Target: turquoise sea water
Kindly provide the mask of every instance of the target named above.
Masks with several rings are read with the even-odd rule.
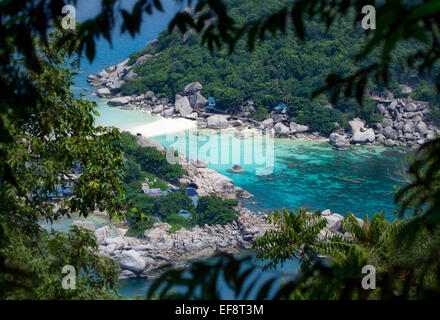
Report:
[[[385,209],[388,219],[392,220],[395,207],[392,196],[393,186],[397,184],[394,172],[396,167],[405,156],[406,152],[382,147],[353,147],[344,152],[332,150],[327,142],[308,142],[276,139],[273,144],[273,152],[266,163],[262,164],[246,160],[248,155],[254,153],[244,148],[252,143],[252,139],[237,141],[229,134],[219,136],[210,132],[207,137],[200,137],[195,140],[192,131],[152,138],[167,147],[173,146],[191,157],[195,157],[200,153],[200,159],[214,159],[213,154],[201,152],[210,143],[221,145],[219,159],[228,161],[209,161],[208,166],[233,179],[236,185],[242,187],[254,195],[253,199],[248,200],[243,204],[256,211],[266,211],[281,207],[294,208],[306,206],[312,209],[328,209],[343,215],[348,209],[360,217]],[[128,35],[120,35],[117,28],[113,35],[113,48],[104,39],[98,40],[96,57],[92,63],[82,60],[82,70],[76,78],[74,91],[85,94],[90,99],[98,102],[100,115],[96,120],[97,125],[117,126],[121,130],[158,120],[158,119],[140,111],[129,111],[108,107],[105,101],[90,95],[90,91],[84,91],[85,87],[91,89],[86,80],[87,75],[96,73],[107,66],[123,61],[133,52],[144,48],[147,42],[157,37],[160,31],[164,30],[173,15],[180,8],[171,0],[163,0],[165,13],[156,13],[151,17],[147,17],[139,35],[134,40]],[[132,297],[137,294],[144,295],[150,283],[141,279],[122,281],[126,287],[120,289],[124,297]],[[79,0],[76,8],[79,22],[97,14],[100,1],[91,1]],[[273,271],[257,271],[256,277],[259,284],[272,276],[274,272],[294,272],[298,265],[296,261],[291,261],[283,268]],[[229,173],[228,169],[236,164],[241,164],[246,172],[242,174]],[[224,299],[233,297],[222,281],[220,286]],[[68,227],[71,221],[65,220],[53,227],[62,229]],[[257,169],[266,169],[268,163],[269,169],[266,175],[257,175]],[[232,155],[234,150],[240,150],[236,159]],[[124,1],[129,4],[135,1]]]
[[[253,150],[248,146],[257,143],[251,138],[239,140],[232,137],[232,133],[219,135],[212,134],[208,137],[195,138],[191,131],[182,133],[152,138],[166,147],[173,147],[191,157],[208,160],[208,166],[233,179],[236,185],[252,193],[255,198],[245,201],[245,205],[256,211],[265,211],[285,207],[289,209],[304,206],[314,209],[330,209],[343,215],[349,210],[362,218],[367,214],[371,215],[378,211],[384,210],[389,220],[394,219],[393,187],[397,184],[396,167],[406,155],[406,150],[391,149],[379,146],[369,147],[352,147],[345,151],[334,151],[327,142],[317,142],[282,139],[275,139],[273,145],[273,169],[266,175],[258,175],[257,168],[262,169],[267,164],[257,164],[246,160]],[[205,147],[220,145],[217,164],[213,159],[217,159],[204,151]],[[232,173],[228,170],[235,164],[240,164],[246,173]],[[229,153],[229,161],[222,162],[221,153]],[[239,155],[233,161],[233,154]]]

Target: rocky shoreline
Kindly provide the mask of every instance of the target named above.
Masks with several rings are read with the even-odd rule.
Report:
[[[240,187],[235,186],[234,181],[230,178],[223,175],[212,169],[208,168],[206,161],[195,159],[189,159],[180,152],[174,160],[188,173],[178,179],[175,184],[168,184],[170,188],[195,188],[200,196],[215,194],[227,199],[249,199],[254,196]],[[164,154],[168,151],[157,142],[138,135],[137,142],[140,146],[149,147],[154,147],[159,151]]]
[[[130,110],[141,110],[167,118],[184,118],[197,121],[198,128],[221,129],[231,128],[235,129],[234,137],[240,139],[244,138],[243,130],[250,129],[260,130],[263,134],[269,133],[278,138],[285,138],[307,140],[327,140],[336,150],[346,150],[349,145],[383,145],[387,147],[404,146],[415,148],[432,139],[440,133],[439,129],[425,120],[425,115],[431,110],[428,103],[406,99],[379,99],[376,109],[376,113],[383,115],[384,119],[373,128],[369,128],[365,121],[357,118],[349,121],[349,129],[346,133],[341,124],[335,124],[337,129],[332,132],[329,137],[319,132],[313,132],[310,127],[292,122],[286,113],[273,111],[265,121],[255,121],[249,117],[256,111],[253,100],[246,100],[234,115],[213,114],[205,111],[204,109],[208,102],[200,93],[204,86],[198,82],[193,82],[184,87],[184,91],[176,94],[174,98],[174,103],[168,98],[157,98],[153,92],[149,91],[144,94],[128,96],[121,96],[121,85],[137,77],[128,64],[128,59],[121,63],[107,68],[95,75],[90,75],[86,78],[90,84],[99,88],[93,93],[102,98],[109,98],[108,105]],[[152,56],[146,55],[139,58],[134,65],[144,64]]]
[[[166,231],[171,227],[166,223],[158,222],[145,232],[143,238],[137,238],[120,236],[110,237],[110,229],[107,225],[98,229],[94,232],[98,242],[100,255],[109,257],[120,264],[119,278],[123,279],[139,277],[152,278],[156,277],[158,269],[162,266],[169,264],[179,267],[185,267],[185,261],[211,256],[218,252],[239,253],[239,249],[250,249],[255,239],[262,236],[266,230],[272,227],[265,216],[258,216],[246,209],[241,209],[236,222],[223,225],[207,225],[190,229],[183,228],[172,233]],[[90,226],[86,227],[90,230]]]
[[[350,121],[348,131],[338,124],[336,129],[328,137],[318,132],[312,132],[308,126],[292,122],[287,114],[280,112],[272,112],[267,120],[257,122],[249,117],[255,112],[255,104],[250,100],[246,101],[233,116],[206,112],[207,99],[201,95],[202,84],[194,82],[185,86],[184,91],[176,94],[173,103],[167,98],[157,98],[152,90],[140,95],[122,96],[120,89],[122,84],[137,77],[127,60],[117,65],[108,67],[97,75],[88,76],[89,83],[98,88],[95,94],[109,100],[107,105],[132,110],[141,110],[167,118],[184,118],[197,121],[198,127],[212,129],[235,129],[234,137],[239,139],[244,138],[243,131],[247,129],[261,130],[263,134],[271,133],[274,137],[307,140],[326,140],[336,150],[346,150],[349,145],[383,145],[387,147],[402,146],[415,148],[438,135],[439,129],[425,121],[425,116],[429,111],[429,105],[409,99],[394,99],[379,101],[376,107],[376,112],[384,116],[384,120],[371,129],[363,120],[357,118]],[[170,263],[178,267],[185,267],[185,261],[210,256],[219,251],[237,252],[240,248],[249,250],[256,238],[262,236],[266,230],[273,227],[268,221],[266,215],[257,215],[246,209],[241,209],[237,222],[225,225],[195,227],[189,230],[182,229],[170,234],[167,230],[171,227],[164,223],[155,223],[151,229],[147,230],[142,238],[118,237],[110,237],[109,227],[103,227],[95,231],[99,244],[100,253],[118,262],[121,267],[119,274],[121,279],[140,277],[152,278],[156,276],[159,267]],[[218,194],[226,198],[249,198],[253,196],[241,188],[235,186],[233,180],[207,168],[205,162],[187,158],[180,154],[177,160],[188,173],[177,181],[176,187],[195,187],[200,195]],[[350,237],[341,227],[342,215],[325,210],[321,214],[327,221],[327,228],[323,232],[322,239],[335,232]],[[167,152],[164,148],[143,137],[138,137],[138,144],[148,146],[154,145],[160,152]],[[146,55],[139,58],[134,65],[144,63],[150,58]],[[242,172],[242,168],[234,166],[231,171],[238,174]]]
[[[190,229],[181,229],[172,233],[167,232],[171,226],[166,223],[155,223],[151,229],[146,230],[142,238],[127,237],[118,229],[120,235],[112,238],[109,226],[104,226],[94,231],[93,221],[74,221],[73,224],[87,229],[95,233],[99,247],[99,254],[111,258],[121,266],[118,272],[119,279],[139,278],[153,279],[160,275],[160,268],[166,265],[170,265],[176,268],[185,268],[191,260],[212,256],[216,253],[223,252],[238,254],[244,250],[250,250],[254,241],[263,235],[267,230],[275,228],[268,220],[268,215],[258,215],[247,209],[242,208],[236,221],[225,225],[206,225],[202,227],[197,226]],[[321,216],[327,220],[327,227],[322,230],[320,238],[323,242],[335,234],[351,237],[341,226],[343,216],[337,213],[331,213],[329,209],[322,211]],[[357,217],[357,219],[362,226],[363,221]]]

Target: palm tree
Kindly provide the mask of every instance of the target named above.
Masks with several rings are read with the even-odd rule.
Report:
[[[254,247],[257,251],[257,258],[270,260],[267,267],[272,267],[278,264],[282,264],[286,261],[293,258],[302,259],[308,263],[313,264],[310,255],[317,253],[317,243],[327,223],[325,219],[320,216],[318,212],[307,212],[307,208],[300,208],[297,213],[293,209],[289,212],[286,208],[282,208],[282,212],[275,210],[273,215],[269,217],[269,221],[273,224],[274,228],[267,230],[264,236],[254,241]]]

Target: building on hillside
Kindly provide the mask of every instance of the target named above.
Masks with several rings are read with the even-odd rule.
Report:
[[[161,189],[159,188],[149,189],[145,189],[143,186],[142,189],[143,193],[153,197],[158,197],[163,195],[163,193]]]
[[[215,98],[213,97],[208,97],[208,104],[205,109],[207,111],[215,111],[216,109],[216,105]]]
[[[197,191],[193,188],[186,188],[186,193],[190,196],[196,196],[198,195]],[[169,189],[169,192],[182,192],[185,190],[179,189]]]
[[[192,213],[186,210],[183,209],[181,210],[176,214],[183,217],[187,219],[189,219],[191,217]]]
[[[285,114],[287,111],[287,107],[285,103],[280,103],[272,110],[276,113],[280,113]]]
[[[228,110],[227,109],[223,109],[219,108],[216,104],[215,98],[213,97],[208,97],[208,104],[205,108],[205,112],[217,113],[226,114],[227,114]]]

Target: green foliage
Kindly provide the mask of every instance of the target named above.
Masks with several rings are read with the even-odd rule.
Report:
[[[59,38],[59,33],[51,35],[47,44],[36,45],[31,39],[21,36],[20,41],[35,50],[33,58],[36,65],[23,64],[11,56],[21,56],[26,61],[31,58],[19,50],[24,46],[11,47],[17,38],[15,33],[4,36],[6,25],[2,24],[1,76],[0,88],[5,94],[1,99],[0,206],[0,298],[53,299],[91,299],[108,298],[109,294],[106,289],[115,290],[117,280],[116,269],[109,259],[97,258],[97,245],[94,237],[75,229],[67,234],[57,233],[50,236],[40,228],[38,221],[50,221],[74,212],[84,217],[95,210],[107,211],[110,217],[121,218],[124,198],[122,153],[117,143],[120,139],[119,130],[94,126],[95,104],[71,92],[72,77],[76,69],[76,61],[64,48],[69,47],[76,48],[79,43],[72,41],[65,43],[66,47],[58,48],[55,44]],[[78,178],[71,176],[75,183],[72,197],[55,204],[47,201],[47,194],[53,192],[56,184],[63,184],[60,174],[69,175],[76,167],[82,172]],[[68,263],[81,271],[77,290],[63,290],[60,284],[61,268]],[[10,54],[9,65],[5,63],[6,51]],[[7,89],[7,83],[12,82],[15,89]],[[6,16],[2,2],[1,17]],[[25,84],[19,79],[25,74]],[[14,74],[13,67],[18,68],[19,72]]]
[[[196,210],[192,217],[192,221],[196,224],[202,226],[206,224],[226,224],[236,220],[238,213],[234,208],[238,204],[236,200],[224,200],[220,197],[215,195],[207,195],[199,198]]]
[[[67,47],[70,53],[85,51],[90,61],[95,55],[95,39],[102,36],[110,40],[110,32],[114,25],[115,1],[105,1],[102,13],[80,25],[77,32],[64,32],[62,41],[47,41],[47,32],[53,22],[57,23],[62,3],[56,0],[42,1],[2,1],[0,13],[3,22],[0,27],[0,89],[2,93],[0,127],[0,298],[64,299],[69,298],[106,298],[103,287],[111,288],[116,277],[113,268],[94,254],[96,243],[86,234],[74,229],[67,235],[57,234],[50,237],[37,225],[38,219],[52,220],[54,216],[76,211],[85,216],[97,207],[114,215],[118,213],[123,199],[121,154],[117,144],[110,144],[120,139],[117,130],[93,128],[93,103],[73,96],[69,89],[72,84],[70,68],[62,68]],[[440,8],[437,1],[387,1],[374,3],[379,13],[376,30],[371,31],[368,41],[347,72],[330,69],[347,65],[347,55],[326,66],[330,74],[322,90],[330,90],[334,101],[343,93],[347,98],[355,94],[360,101],[370,76],[385,83],[393,79],[392,64],[398,57],[408,65],[406,71],[431,72],[440,56],[438,42],[438,15]],[[425,147],[411,169],[414,181],[397,193],[396,199],[402,203],[402,212],[414,213],[415,217],[406,224],[398,238],[406,238],[404,251],[393,252],[395,265],[378,275],[377,289],[380,298],[439,298],[439,204],[438,185],[440,148],[437,140]],[[207,12],[196,23],[188,13],[179,12],[169,26],[170,31],[177,25],[184,33],[189,26],[202,34],[202,43],[212,49],[227,44],[230,50],[246,46],[258,52],[257,39],[266,40],[278,32],[292,32],[287,20],[291,18],[295,34],[303,41],[318,36],[320,29],[305,28],[304,20],[314,18],[336,28],[342,15],[358,25],[363,15],[350,15],[346,1],[299,0],[282,6],[277,1],[258,12],[260,7],[249,1],[243,8],[250,19],[240,18],[240,13],[216,1],[200,1],[197,12]],[[359,268],[368,261],[351,256],[345,264],[329,265],[318,261],[293,281],[284,285],[277,293],[276,298],[366,298],[370,291],[360,290]],[[190,271],[191,279],[185,278],[175,270],[177,284],[188,285],[188,296],[217,298],[216,279],[225,269],[228,282],[239,293],[251,269],[240,272],[241,261],[230,257],[211,267],[200,262]],[[74,198],[62,201],[60,208],[54,215],[54,206],[32,195],[51,191],[60,174],[67,172],[79,162],[83,170]],[[95,282],[88,276],[84,277],[79,291],[59,291],[59,265],[66,261],[102,280]],[[144,12],[151,13],[153,9],[162,10],[160,2],[139,0],[131,13],[121,8],[124,22],[122,32],[138,33]],[[278,83],[269,84],[274,91],[259,97],[263,106],[277,98]],[[179,72],[181,65],[177,64],[172,74],[180,88],[192,78],[183,79]],[[166,93],[172,90],[162,83],[169,76],[168,69],[155,75]],[[215,15],[219,23],[202,31],[205,21]],[[402,48],[401,43],[409,43],[414,50],[405,50],[400,57],[394,53]],[[232,87],[245,93],[246,82],[238,83],[235,78]],[[304,92],[293,93],[302,98],[309,87],[305,78],[295,78],[304,83]],[[260,298],[265,298],[272,283],[268,282],[261,291]],[[192,57],[187,64],[193,66],[201,64],[200,57]],[[270,70],[255,81],[267,86],[264,76],[271,76]],[[358,13],[365,2],[360,0],[352,3]],[[171,45],[165,40],[157,48],[161,50]],[[356,52],[351,41],[343,45]],[[338,47],[329,43],[324,44],[331,50]],[[194,281],[198,281],[201,290],[196,291]],[[379,52],[381,59],[369,59]],[[309,60],[313,70],[317,60]],[[158,288],[159,279],[150,291]],[[301,68],[312,75],[306,65]],[[226,82],[226,74],[218,83]],[[146,82],[138,84],[145,87],[150,83]],[[249,74],[254,75],[251,66]]]
[[[202,34],[202,41],[212,52],[215,48],[221,52],[226,44],[228,52],[237,52],[244,45],[257,55],[262,42],[268,42],[281,33],[287,37],[293,32],[306,48],[319,35],[326,34],[326,39],[320,43],[327,47],[327,56],[331,56],[334,49],[339,49],[338,45],[342,44],[342,52],[346,49],[350,50],[349,55],[339,55],[344,61],[339,65],[334,64],[329,67],[337,68],[344,66],[349,67],[348,73],[341,70],[327,70],[328,75],[323,86],[318,90],[314,90],[314,96],[324,92],[330,92],[332,105],[336,103],[341,93],[347,98],[354,96],[361,102],[369,80],[374,80],[378,86],[387,85],[396,89],[396,79],[402,72],[408,74],[413,71],[421,75],[432,71],[436,78],[437,89],[440,89],[439,73],[434,70],[440,56],[438,47],[439,37],[437,21],[440,8],[436,1],[407,1],[403,2],[397,1],[373,2],[376,11],[381,13],[377,16],[377,28],[370,32],[363,32],[360,27],[364,15],[361,14],[365,1],[360,0],[352,1],[349,6],[346,1],[305,0],[289,1],[271,1],[271,6],[253,2],[251,7],[246,1],[243,10],[230,10],[224,3],[237,7],[244,2],[228,1],[203,2],[196,6],[196,15],[192,16],[186,12],[179,13],[170,23],[169,32],[176,27],[184,34],[190,27]],[[209,28],[202,28],[211,17],[214,12],[219,22]],[[341,27],[347,26],[351,29],[340,30],[336,36],[339,41],[335,43],[330,42],[335,38],[331,31]],[[312,29],[309,21],[319,22],[325,25],[325,29]],[[341,35],[354,36],[345,42]],[[245,18],[238,16],[237,12],[247,14]],[[312,65],[322,66],[314,60]],[[342,23],[346,19],[347,24]]]
[[[194,212],[194,205],[192,200],[183,190],[178,192],[172,192],[165,196],[156,198],[155,205],[155,212],[161,216],[166,219],[164,221],[173,215],[177,213],[182,209],[186,210],[190,212]]]
[[[152,174],[148,173],[146,175],[147,183],[150,189],[160,188],[163,191],[165,191],[169,189],[169,188],[166,182],[158,178]]]
[[[427,114],[426,119],[434,124],[438,126],[440,126],[440,106],[433,106],[430,112]]]
[[[151,213],[149,212],[146,207],[139,208],[137,205],[136,208],[138,210],[132,210],[128,216],[127,221],[130,227],[125,236],[132,237],[142,237],[145,231],[146,230],[151,227],[153,223],[156,219],[147,213]]]
[[[268,36],[256,45],[253,54],[249,53],[245,40],[238,40],[231,55],[227,47],[214,52],[200,46],[204,37],[193,33],[185,44],[176,33],[167,34],[163,33],[158,37],[159,43],[155,49],[147,48],[132,54],[130,60],[134,61],[143,54],[151,54],[160,52],[158,48],[163,50],[160,55],[151,58],[144,64],[133,69],[141,77],[125,84],[122,89],[125,94],[143,93],[150,89],[160,96],[173,97],[175,93],[180,92],[188,82],[199,81],[205,86],[201,93],[207,96],[214,96],[219,107],[233,113],[247,98],[256,101],[256,112],[252,115],[254,119],[260,121],[266,119],[269,113],[279,102],[284,101],[288,106],[290,114],[295,117],[295,121],[310,126],[313,130],[328,134],[335,129],[334,122],[342,124],[350,117],[361,117],[372,125],[381,120],[369,103],[365,109],[351,99],[348,115],[343,114],[346,107],[331,109],[323,107],[329,103],[327,98],[323,96],[311,102],[309,98],[316,89],[324,85],[324,77],[331,72],[346,75],[356,67],[351,62],[365,43],[362,28],[354,28],[349,22],[351,17],[342,19],[326,33],[324,25],[312,20],[307,22],[307,43],[303,44],[297,37],[292,27],[287,27],[285,35]],[[228,13],[236,22],[247,23],[253,17],[259,17],[286,4],[286,1],[254,1],[251,7],[246,0],[235,1],[229,0],[223,2],[235,8]]]
[[[336,128],[335,123],[339,123],[340,125],[344,125],[346,121],[343,117],[341,113],[331,108],[321,106],[315,103],[310,103],[309,99],[301,98],[293,98],[291,102],[288,106],[288,112],[291,116],[293,121],[300,124],[309,125],[313,131],[318,131],[325,134],[329,134]]]
[[[166,155],[163,154],[154,147],[142,147],[137,144],[137,137],[127,132],[121,133],[122,141],[120,145],[124,153],[124,156],[128,159],[127,163],[128,167],[126,170],[126,174],[128,174],[130,180],[133,175],[139,176],[139,165],[141,170],[154,175],[164,180],[172,182],[176,180],[186,173],[179,164],[170,164],[167,160]],[[159,181],[158,183],[163,186]],[[137,164],[136,166],[133,162]]]
[[[297,213],[293,210],[289,213],[287,209],[283,208],[282,213],[276,210],[269,220],[276,228],[266,231],[265,235],[254,242],[254,247],[257,251],[257,259],[269,259],[269,266],[274,266],[278,264],[282,264],[287,260],[294,258],[303,258],[310,261],[309,257],[310,253],[316,253],[315,243],[317,242],[318,236],[327,223],[325,219],[319,217],[318,213],[307,213],[307,208],[300,208]]]
[[[2,299],[113,299],[118,297],[111,290],[116,291],[118,265],[109,258],[98,255],[98,248],[94,235],[88,230],[72,226],[70,232],[54,232],[50,234],[42,229],[34,239],[39,241],[32,242],[32,246],[28,246],[28,238],[22,235],[14,237],[15,244],[0,248],[2,254],[6,253],[9,257],[7,263],[8,269],[3,271],[0,275]],[[76,278],[75,282],[76,290],[65,290],[62,286],[62,280],[65,275],[61,271],[66,264],[75,267]],[[15,269],[21,270],[13,277],[9,272]]]

